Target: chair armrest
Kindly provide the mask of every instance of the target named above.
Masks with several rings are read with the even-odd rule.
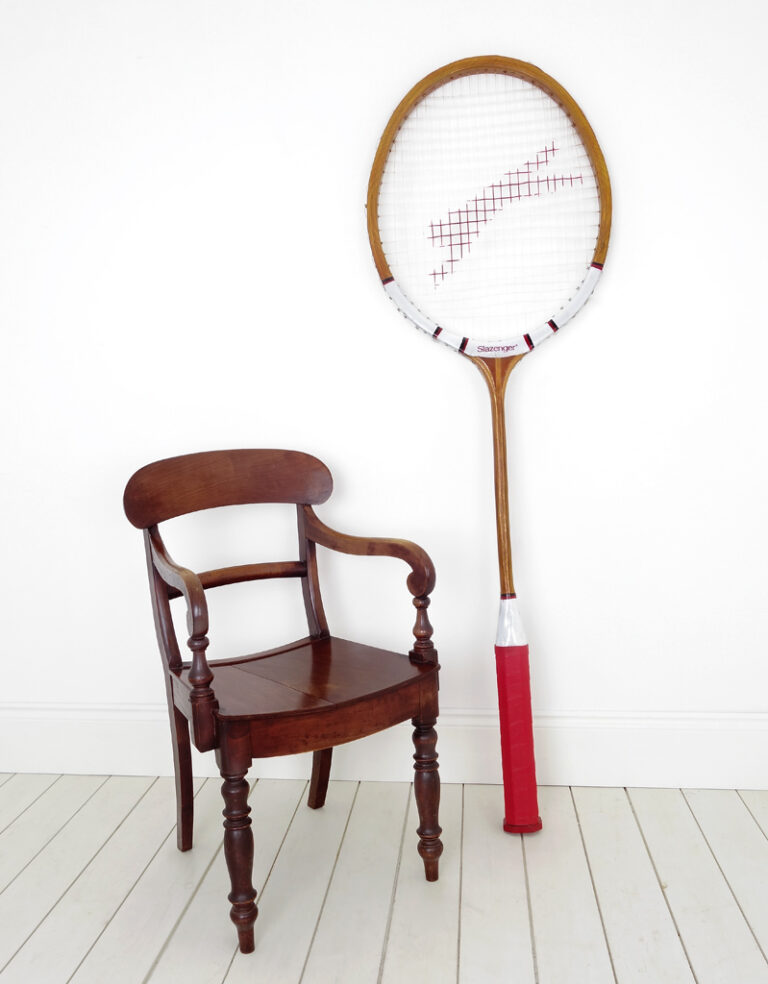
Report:
[[[194,741],[200,752],[216,747],[216,728],[215,711],[218,706],[211,684],[214,677],[205,655],[209,642],[207,635],[209,621],[207,604],[201,580],[195,573],[178,565],[170,557],[155,525],[145,529],[145,535],[149,559],[156,575],[170,589],[184,597],[187,610],[187,624],[190,635],[187,645],[193,655],[187,679],[192,688],[189,692],[190,718]]]
[[[195,573],[176,564],[169,555],[156,527],[150,527],[147,532],[152,562],[158,574],[165,584],[172,588],[185,598],[187,609],[187,626],[191,637],[205,637],[208,631],[208,609],[202,582]]]
[[[305,534],[309,540],[336,551],[353,555],[390,556],[402,559],[411,566],[411,573],[407,579],[407,585],[410,592],[416,598],[428,596],[435,587],[435,569],[430,557],[421,547],[410,541],[400,539],[378,538],[368,538],[344,534],[330,528],[319,519],[310,506],[304,506]]]

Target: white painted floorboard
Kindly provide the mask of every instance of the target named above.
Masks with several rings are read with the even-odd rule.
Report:
[[[768,880],[764,877],[768,868],[768,841],[736,792],[725,790],[689,790],[685,794],[688,804],[728,885],[732,892],[764,956],[768,953]]]
[[[539,790],[544,831],[522,837],[501,831],[503,799],[501,787],[444,785],[440,816],[445,846],[438,883],[426,883],[416,847],[417,818],[410,784],[332,782],[322,811],[307,808],[305,781],[262,780],[254,783],[250,797],[255,837],[254,881],[259,891],[255,954],[241,956],[228,915],[228,878],[222,850],[222,804],[218,780],[196,780],[194,850],[181,854],[176,848],[173,782],[168,779],[112,777],[0,775],[0,984],[162,984],[184,980],[188,984],[398,984],[405,980],[442,984],[768,984],[768,791],[610,789],[551,787]]]
[[[385,984],[401,984],[409,979],[423,984],[436,984],[456,980],[458,960],[459,904],[461,850],[462,786],[446,785],[442,790],[440,813],[444,847],[438,881],[430,883],[425,880],[423,863],[415,848],[414,839],[418,821],[414,797],[411,798],[405,830],[381,980]]]
[[[743,981],[752,984],[768,984],[768,966],[736,899],[682,792],[671,789],[637,789],[629,792],[662,887],[686,949],[687,955],[698,984],[736,984]]]
[[[58,777],[54,775],[28,775],[20,774],[10,776],[0,787],[0,832],[4,831],[7,826],[42,795],[51,785],[55,783]]]
[[[0,891],[6,888],[10,883],[50,841],[106,780],[103,776],[63,776],[53,783],[25,810],[10,823],[0,835],[2,850],[0,854]]]
[[[524,838],[524,849],[528,874],[533,941],[539,984],[613,984],[614,979],[609,952],[570,789],[566,787],[543,787],[539,794],[539,808],[545,827],[534,837]]]
[[[460,945],[459,949],[460,979],[466,981],[509,981],[518,984],[534,984],[535,976],[526,868],[523,853],[523,838],[505,833],[502,824],[500,788],[496,786],[466,785],[464,789],[460,915]]]
[[[379,976],[401,849],[416,852],[417,838],[414,831],[404,830],[410,790],[408,783],[361,783],[354,805],[305,968],[302,984],[323,984],[352,981],[358,984],[376,984]]]
[[[30,984],[55,984],[71,976],[88,952],[94,939],[103,931],[112,914],[129,893],[162,841],[174,826],[175,818],[168,804],[173,795],[172,779],[158,779],[147,789],[133,789],[140,796],[132,809],[13,959],[3,972],[9,984]]]
[[[597,898],[616,977],[623,984],[696,984],[625,790],[613,788],[574,788],[573,795]]]
[[[233,926],[228,917],[229,906],[226,900],[231,887],[219,836],[219,850],[169,940],[149,978],[152,984],[177,984],[182,980],[187,984],[204,984],[223,981],[234,958],[237,945]],[[300,781],[260,780],[251,792],[249,803],[252,809],[255,841],[253,881],[259,893],[257,903],[261,905],[261,896],[307,783]],[[211,914],[218,909],[224,918],[211,920]]]

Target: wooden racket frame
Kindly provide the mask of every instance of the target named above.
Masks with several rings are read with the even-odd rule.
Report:
[[[600,219],[592,265],[602,268],[608,250],[612,213],[611,186],[605,159],[588,120],[572,96],[554,79],[532,64],[503,56],[478,56],[455,61],[430,73],[410,90],[395,109],[380,139],[370,174],[367,197],[367,226],[374,261],[382,283],[394,279],[384,252],[378,228],[378,199],[383,172],[392,146],[402,125],[413,109],[429,94],[449,81],[470,75],[485,73],[510,75],[534,85],[548,94],[564,111],[575,127],[591,162],[600,199]],[[515,596],[510,533],[505,412],[506,387],[512,370],[529,352],[496,358],[467,356],[481,371],[489,390],[492,414],[495,503],[501,596]]]

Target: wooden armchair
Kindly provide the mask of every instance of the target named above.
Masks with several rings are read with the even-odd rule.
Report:
[[[223,781],[224,850],[231,881],[231,914],[243,953],[254,950],[255,891],[252,885],[253,845],[246,775],[253,759],[309,751],[314,752],[308,804],[312,809],[324,806],[333,747],[411,719],[414,726],[415,794],[419,815],[418,846],[428,880],[436,881],[442,846],[438,821],[439,789],[435,724],[438,712],[438,662],[426,609],[436,576],[430,558],[421,548],[407,541],[348,536],[330,529],[317,518],[311,506],[328,500],[333,482],[326,465],[306,453],[278,450],[234,450],[192,454],[155,462],[137,471],[125,488],[124,505],[128,520],[144,534],[153,611],[166,684],[176,779],[178,848],[184,852],[192,847],[193,805],[190,735],[199,751],[214,750]],[[412,568],[406,582],[416,608],[415,643],[407,656],[331,637],[320,596],[316,558],[316,545],[351,554],[395,556]],[[181,515],[220,506],[250,503],[295,503],[298,520],[298,559],[240,566],[195,573],[173,562],[164,545],[157,525]],[[207,661],[209,622],[205,591],[215,587],[270,578],[297,578],[301,581],[309,635],[279,648],[234,659]],[[191,661],[183,661],[172,623],[170,601],[182,595],[186,603]]]

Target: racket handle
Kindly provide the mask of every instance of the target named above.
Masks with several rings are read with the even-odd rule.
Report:
[[[533,740],[528,644],[518,645],[495,645],[500,721],[502,764],[505,807],[504,831],[514,833],[534,832],[542,828],[538,809]]]

